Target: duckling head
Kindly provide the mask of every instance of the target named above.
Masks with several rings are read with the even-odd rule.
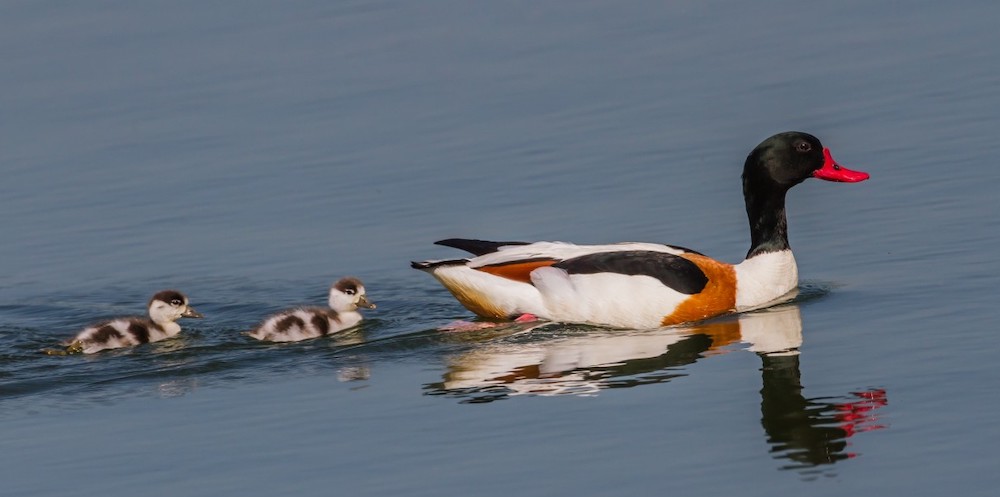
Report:
[[[339,312],[346,312],[355,311],[359,308],[375,309],[376,305],[367,299],[365,289],[362,283],[359,279],[352,277],[346,277],[341,279],[331,286],[329,297],[329,304],[332,309]]]
[[[164,290],[154,295],[150,300],[148,306],[150,318],[153,322],[161,324],[174,322],[181,318],[201,318],[204,316],[188,304],[188,298],[183,294],[175,290]]]

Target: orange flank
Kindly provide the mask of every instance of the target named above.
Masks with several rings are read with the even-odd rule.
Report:
[[[697,321],[734,311],[736,299],[736,277],[734,267],[705,256],[691,253],[685,253],[680,256],[696,264],[708,278],[708,282],[703,290],[697,294],[693,295],[679,305],[671,314],[664,317],[661,323],[665,326]]]
[[[480,271],[508,279],[526,283],[530,283],[530,273],[535,269],[541,267],[550,266],[559,261],[555,259],[544,258],[546,259],[536,259],[524,261],[490,265],[474,268]]]

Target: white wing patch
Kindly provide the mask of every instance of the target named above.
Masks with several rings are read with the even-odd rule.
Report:
[[[464,265],[436,267],[432,273],[461,303],[480,315],[497,318],[506,318],[525,313],[530,313],[542,317],[547,315],[538,290],[530,284],[512,280],[476,270]]]
[[[531,272],[532,282],[538,287],[549,314],[549,319],[556,321],[599,324],[620,328],[631,328],[644,329],[660,327],[665,316],[671,315],[679,304],[690,297],[665,286],[655,278],[643,275],[627,275],[615,273],[571,274],[561,269],[553,267],[543,267]]]

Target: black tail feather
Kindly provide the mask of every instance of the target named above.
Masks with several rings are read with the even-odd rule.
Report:
[[[411,261],[411,267],[415,269],[424,270],[432,269],[437,267],[455,265],[463,265],[467,263],[469,259],[454,259],[450,260],[430,261]]]
[[[473,239],[467,239],[453,238],[434,242],[435,244],[454,248],[466,251],[474,255],[479,256],[495,252],[502,246],[515,245],[528,245],[528,242],[510,241],[499,242]]]

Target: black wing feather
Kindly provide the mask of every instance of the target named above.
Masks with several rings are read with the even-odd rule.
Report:
[[[477,256],[481,256],[487,254],[495,252],[502,246],[515,245],[528,245],[528,242],[512,241],[505,241],[501,242],[471,239],[452,238],[434,242],[435,244],[463,250]]]
[[[585,255],[565,260],[553,265],[566,271],[570,274],[592,274],[604,272],[610,272],[628,275],[643,275],[655,278],[667,286],[681,293],[692,295],[701,292],[708,283],[708,277],[696,264],[682,257],[668,253],[651,251],[619,251],[617,252],[604,252]]]
[[[411,267],[415,269],[424,270],[428,270],[443,266],[464,265],[470,261],[467,259],[452,259],[454,260],[430,261],[411,261]]]

